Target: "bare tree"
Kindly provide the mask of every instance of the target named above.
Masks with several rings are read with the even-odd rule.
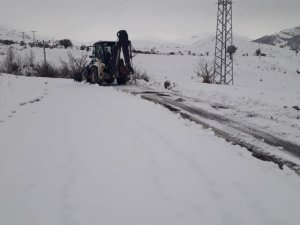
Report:
[[[3,64],[5,72],[8,73],[12,73],[14,69],[14,66],[15,54],[12,47],[9,47],[7,51],[6,56],[4,60],[4,64]]]
[[[13,48],[14,47],[9,47],[7,51],[6,56],[3,62],[2,69],[3,72],[14,74],[19,74],[21,73],[23,61],[21,56],[17,55],[15,55]]]
[[[195,66],[195,71],[196,75],[202,78],[203,79],[203,83],[212,83],[213,79],[213,63],[202,58],[200,58]]]
[[[68,61],[67,62],[63,60],[60,58],[61,67],[60,70],[60,76],[66,78],[71,78],[75,76],[81,76],[81,73],[83,68],[87,63],[87,54],[83,54],[81,57],[77,58],[75,58],[71,52],[69,52],[67,53],[68,57]]]
[[[31,49],[28,56],[26,53],[25,62],[24,61],[25,65],[25,74],[26,76],[30,76],[34,74],[35,62],[35,56],[33,50]]]

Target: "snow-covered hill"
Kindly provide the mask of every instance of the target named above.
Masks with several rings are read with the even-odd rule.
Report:
[[[173,52],[177,54],[181,53],[185,55],[195,53],[196,55],[205,54],[209,51],[210,56],[214,54],[215,42],[215,35],[196,35],[186,39],[182,39],[178,40],[178,43],[174,42],[170,42],[164,41],[159,42],[146,40],[140,41],[142,40],[134,40],[132,41],[134,48],[140,50],[145,51],[149,51],[154,50],[154,52],[158,52],[163,54],[167,54]],[[258,45],[254,43],[251,43],[251,39],[243,36],[238,35],[234,35],[234,43],[238,48],[244,52],[256,51],[254,49],[258,47]]]
[[[7,25],[0,24],[0,39],[5,40],[11,40],[17,42],[19,42],[23,40],[23,36],[22,32],[18,30],[11,26]],[[25,39],[28,43],[30,41],[31,43],[31,39],[32,39],[29,32],[25,32]]]
[[[258,39],[254,40],[254,42],[272,45],[280,46],[285,47],[283,46],[288,46],[296,49],[300,47],[300,26],[297,27],[288,29],[287,29],[271,35],[267,35]]]
[[[10,25],[6,25],[0,24],[0,39],[5,40],[11,40],[16,42],[20,42],[23,41],[23,31],[24,33],[25,42],[28,43],[32,42],[32,36],[33,34],[29,31],[25,31],[15,28],[14,27]],[[47,41],[52,40],[54,39],[46,35],[42,35],[38,33],[35,33],[35,40],[43,40]]]
[[[12,47],[17,60],[22,64],[27,63],[25,62],[28,58],[30,54],[34,56],[34,63],[39,64],[37,63],[43,62],[44,58],[43,54],[43,48],[35,47],[31,48],[29,45],[25,46],[20,46],[20,44],[5,45],[0,43],[0,67],[6,56],[9,47]],[[89,54],[85,51],[80,51],[78,47],[75,44],[74,48],[70,49],[54,48],[55,49],[46,48],[46,57],[48,62],[54,65],[60,65],[60,59],[66,60],[68,59],[67,55],[69,51],[76,57],[81,57],[82,55]],[[0,40],[10,40],[19,43],[23,40],[23,35],[21,30],[17,29],[12,26],[6,25],[0,25]],[[36,34],[36,40],[49,40],[53,41],[54,39],[46,35],[42,35]],[[25,32],[25,43],[27,44],[32,42],[32,33]]]
[[[135,49],[137,50],[153,52],[167,53],[182,49],[185,45],[177,43],[174,43],[165,41],[161,41],[143,40],[132,40],[132,44]]]

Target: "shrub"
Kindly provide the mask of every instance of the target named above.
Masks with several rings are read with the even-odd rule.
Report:
[[[7,51],[6,56],[3,62],[3,68],[4,72],[9,73],[11,73],[13,69],[13,63],[15,58],[15,54],[12,47],[9,47]]]
[[[25,68],[23,69],[26,70],[22,73],[25,74],[23,75],[30,76],[34,74],[35,62],[35,56],[33,51],[31,49],[29,55],[27,55],[25,56],[24,65]]]
[[[21,67],[22,61],[23,60],[19,57],[16,58],[15,54],[12,47],[9,47],[7,51],[6,56],[3,63],[3,71],[7,73],[17,74],[19,71]]]
[[[260,48],[256,50],[255,54],[256,56],[260,56],[261,54],[261,49]]]
[[[37,47],[42,48],[45,46],[45,48],[50,48],[50,45],[46,42],[42,43],[44,42],[38,42],[34,45]]]
[[[77,74],[81,74],[82,71],[84,67],[87,63],[87,56],[86,54],[81,56],[80,58],[75,58],[70,51],[67,53],[68,57],[68,62],[65,61],[60,58],[61,66],[59,69],[59,77],[66,78],[72,78]]]
[[[204,80],[201,82],[206,83],[212,83],[213,81],[213,63],[205,60],[204,59],[200,59],[197,63],[195,67],[195,71],[196,75],[202,78]]]
[[[50,64],[46,62],[45,61],[42,65],[38,65],[32,70],[34,70],[33,72],[34,76],[44,77],[48,77],[53,78],[57,77],[58,72],[56,68]]]
[[[236,53],[236,52],[238,48],[234,45],[230,45],[232,46],[228,46],[227,50],[226,50],[229,55],[230,55],[230,59],[232,60],[233,58],[233,54]]]
[[[26,55],[25,60],[26,67],[27,66],[32,66],[30,67],[34,66],[35,58],[34,52],[33,52],[31,48],[29,55]]]
[[[72,47],[73,46],[72,42],[68,39],[64,39],[59,41],[59,45],[63,46],[66,50],[68,47]]]
[[[80,50],[86,50],[87,48],[87,46],[86,45],[82,45],[81,47],[80,45]]]
[[[0,38],[0,43],[6,45],[10,45],[15,44],[17,43],[11,40],[1,40]]]

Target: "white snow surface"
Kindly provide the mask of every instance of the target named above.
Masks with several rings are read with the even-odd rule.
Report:
[[[80,83],[75,83],[71,80],[19,77],[2,74],[0,80],[0,224],[11,225],[44,225],[97,224],[116,225],[120,224],[143,225],[221,224],[270,225],[276,224],[295,225],[299,219],[300,185],[300,177],[288,169],[280,170],[275,164],[260,161],[254,158],[243,148],[231,145],[224,140],[216,137],[213,132],[183,119],[159,106],[117,90],[112,87],[102,87]]]
[[[300,186],[299,176],[287,168],[280,170],[275,164],[256,160],[246,149],[231,145],[224,140],[216,137],[212,131],[187,121],[159,106],[110,87],[102,87],[60,79],[48,79],[0,74],[0,225],[57,225],[104,224],[108,225],[127,224],[159,225],[206,224],[210,225],[227,224],[250,225],[297,224]],[[235,57],[233,86],[224,86],[203,84],[195,74],[195,65],[200,58],[212,62],[214,53],[214,37],[197,40],[196,36],[181,42],[187,45],[165,42],[133,41],[134,48],[141,50],[154,50],[162,53],[181,52],[183,56],[151,55],[137,55],[134,59],[134,66],[147,72],[151,79],[149,83],[137,82],[153,90],[164,91],[163,84],[167,79],[176,85],[169,92],[185,98],[189,103],[208,111],[223,115],[300,145],[300,112],[291,107],[300,105],[300,75],[295,72],[300,69],[300,55],[287,49],[254,43],[244,38],[235,37],[234,42],[238,49]],[[47,49],[47,61],[59,67],[59,58],[66,60],[68,50],[77,58],[88,52],[75,49]],[[24,48],[13,44],[15,53],[25,59],[33,50],[36,62],[43,62],[43,52],[41,48]],[[20,33],[11,28],[2,26],[0,32],[5,39],[20,40]],[[8,46],[0,46],[0,63],[4,59]],[[259,58],[253,54],[259,47],[268,56]],[[189,51],[197,56],[187,55]]]
[[[214,49],[214,40],[210,38],[198,41],[182,50],[184,52],[190,51],[204,56],[174,55],[176,56],[158,55],[138,55],[134,60],[136,66],[142,70],[146,71],[152,79],[149,86],[156,88],[162,88],[165,81],[168,80],[175,84],[175,87],[171,90],[184,96],[192,97],[196,105],[204,109],[239,120],[296,143],[300,144],[300,112],[292,107],[300,107],[300,75],[296,71],[300,71],[300,55],[290,50],[268,45],[260,45],[241,38],[236,39],[235,43],[238,47],[238,51],[235,56],[234,69],[234,85],[221,85],[203,84],[202,79],[195,74],[197,62],[203,60],[209,63],[213,63]],[[267,56],[261,57],[254,56],[254,53],[259,46]],[[217,104],[227,108],[215,110],[212,106]],[[205,56],[207,51],[210,56]]]
[[[19,57],[21,60],[22,64],[26,64],[27,60],[30,55],[32,50],[34,57],[34,63],[36,64],[40,64],[44,62],[44,55],[43,48],[33,47],[34,48],[29,47],[29,46],[25,48],[17,44],[15,44],[10,46],[0,45],[0,62],[3,62],[6,56],[9,47],[12,47],[13,51],[17,58]],[[63,48],[46,49],[46,58],[47,62],[58,67],[62,65],[61,64],[60,58],[61,59],[68,62],[68,56],[67,56],[69,52],[76,58],[81,58],[82,56],[91,54],[91,52],[87,52],[86,50],[80,50],[76,47],[72,48],[65,49]]]

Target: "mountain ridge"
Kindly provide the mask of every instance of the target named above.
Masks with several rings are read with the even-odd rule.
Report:
[[[253,41],[254,42],[258,43],[271,45],[276,46],[284,47],[288,47],[293,50],[299,50],[300,46],[300,26],[297,26],[297,27],[286,29],[274,34],[270,35],[266,35]]]

